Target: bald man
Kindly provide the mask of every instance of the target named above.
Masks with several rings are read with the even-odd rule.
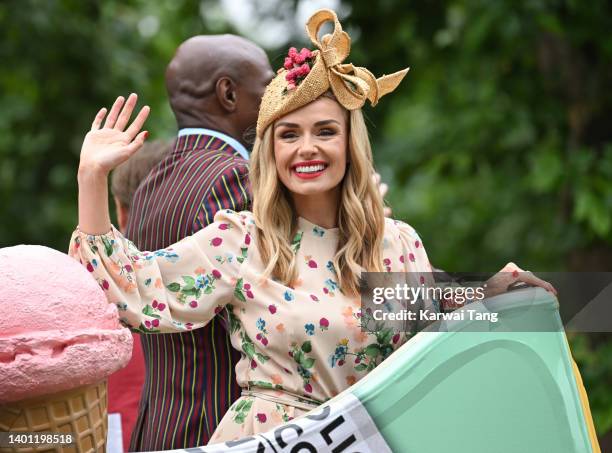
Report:
[[[212,223],[216,211],[224,209],[241,210],[250,209],[251,202],[247,178],[249,136],[254,137],[259,104],[266,86],[274,74],[264,51],[248,40],[232,35],[194,36],[179,47],[166,71],[166,86],[179,131],[172,152],[150,172],[135,193],[128,220],[127,235],[142,250],[155,250],[164,248]],[[204,328],[179,334],[141,335],[146,373],[137,422],[131,440],[130,451],[149,451],[195,447],[207,444],[217,425],[234,400],[240,396],[240,389],[236,383],[235,368],[240,354],[232,348],[226,331],[227,315],[225,310]]]

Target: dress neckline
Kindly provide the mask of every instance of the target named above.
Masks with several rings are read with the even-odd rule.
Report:
[[[339,233],[339,228],[325,228],[313,223],[302,217],[298,216],[297,220],[298,228],[305,232],[311,232],[316,235],[321,236],[337,236]]]

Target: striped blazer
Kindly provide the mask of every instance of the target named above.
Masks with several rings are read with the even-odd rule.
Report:
[[[230,406],[240,395],[240,389],[236,383],[235,366],[241,356],[231,345],[222,316],[217,316],[204,328],[184,333],[140,335],[144,353],[146,374],[140,402],[138,418],[131,440],[130,451],[149,451],[195,447],[206,444],[223,416]],[[248,181],[248,164],[231,145],[216,137],[205,135],[187,135],[178,137],[172,152],[151,171],[136,191],[130,211],[127,234],[140,250],[155,250],[164,248],[197,231],[213,221],[215,213],[222,209],[244,210],[251,208]]]

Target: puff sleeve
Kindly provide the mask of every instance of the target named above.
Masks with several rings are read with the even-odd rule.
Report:
[[[242,296],[243,289],[240,276],[242,263],[247,259],[251,236],[249,232],[249,220],[245,214],[224,209],[215,215],[214,222],[198,232],[165,249],[152,252],[141,252],[115,228],[103,235],[88,235],[76,229],[70,241],[69,255],[81,262],[98,282],[106,294],[108,301],[117,305],[122,322],[137,331],[147,333],[183,331],[205,326],[232,298]]]

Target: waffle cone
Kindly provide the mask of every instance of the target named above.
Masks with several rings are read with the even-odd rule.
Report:
[[[28,452],[47,453],[69,453],[104,452],[106,447],[107,429],[107,380],[95,384],[76,388],[71,390],[26,400],[0,405],[0,431],[15,433],[36,432],[43,432],[57,434],[72,434],[75,442],[70,445],[58,445],[21,448],[0,448],[0,452],[7,452],[24,453]]]

